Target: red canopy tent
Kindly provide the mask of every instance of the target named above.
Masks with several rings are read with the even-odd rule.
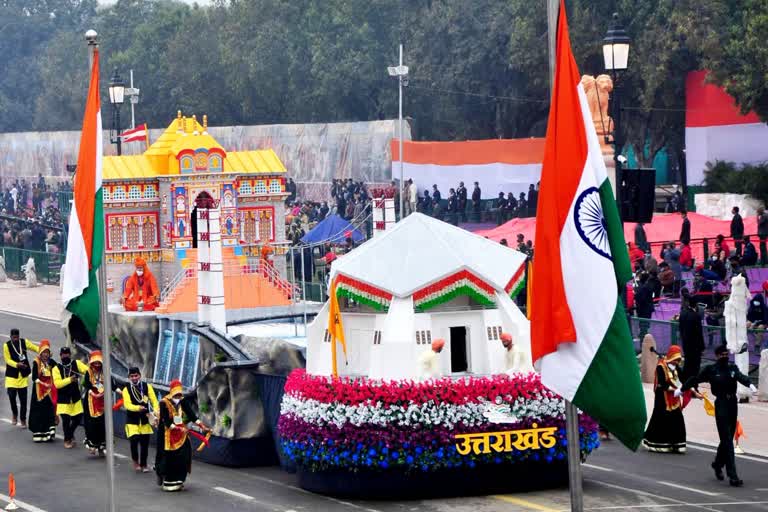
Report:
[[[714,240],[720,233],[728,238],[730,233],[730,220],[720,220],[692,212],[687,214],[691,224],[692,251],[695,258],[700,261],[703,256],[703,239],[708,239],[710,249],[714,248]],[[662,242],[678,241],[682,222],[680,214],[674,214],[655,214],[652,223],[644,225],[647,238],[651,244],[653,254],[658,256]],[[515,248],[516,236],[522,232],[526,240],[534,240],[535,228],[535,218],[512,219],[512,220],[494,229],[477,231],[477,234],[496,241],[506,239],[511,247]],[[757,231],[757,217],[744,218],[745,234],[755,235]],[[634,242],[634,235],[635,223],[624,223],[625,239]],[[729,242],[732,249],[734,243]]]

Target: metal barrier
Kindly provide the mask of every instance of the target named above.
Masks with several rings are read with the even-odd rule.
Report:
[[[35,270],[38,282],[45,284],[55,284],[59,283],[62,264],[64,263],[65,258],[64,254],[35,251],[9,247],[0,247],[0,251],[5,261],[6,272],[9,278],[14,279],[24,279],[25,275],[23,269],[30,257],[34,259],[35,263]]]
[[[57,206],[61,214],[63,221],[64,219],[65,223],[69,216],[71,208],[71,202],[73,199],[73,191],[56,191],[57,202]]]
[[[664,321],[631,317],[630,326],[635,345],[636,352],[640,354],[642,339],[646,333],[650,333],[656,341],[657,350],[661,353],[666,353],[671,345],[681,345],[679,330],[679,323],[675,321]],[[768,348],[768,332],[762,328],[757,330],[748,330],[747,336],[749,357],[750,373],[753,379],[757,378],[757,369],[759,365],[760,353],[762,349]],[[715,361],[714,349],[725,342],[725,328],[721,326],[704,325],[702,325],[705,349],[701,359],[709,361]]]

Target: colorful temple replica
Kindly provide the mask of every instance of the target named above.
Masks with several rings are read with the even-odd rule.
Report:
[[[207,116],[200,125],[194,116],[187,118],[179,115],[143,154],[105,157],[103,167],[109,302],[116,305],[122,296],[126,279],[133,273],[135,258],[140,257],[146,261],[162,291],[157,313],[196,312],[198,299],[196,273],[198,268],[195,211],[199,200],[212,200],[220,217],[220,238],[227,310],[289,304],[289,292],[280,276],[286,275],[281,258],[268,266],[254,267],[264,247],[279,253],[285,242],[284,230],[285,168],[273,150],[227,151],[207,132]],[[241,274],[247,274],[246,280],[240,280]]]
[[[299,485],[308,490],[336,496],[355,496],[367,499],[423,498],[430,496],[489,494],[563,485],[567,480],[567,449],[564,400],[543,386],[530,363],[530,325],[513,300],[524,288],[526,257],[521,253],[431,217],[414,213],[332,264],[332,297],[308,328],[306,369],[297,369],[287,378],[278,428],[282,456],[296,467]],[[598,444],[597,425],[586,416],[581,416],[581,452],[584,459]]]

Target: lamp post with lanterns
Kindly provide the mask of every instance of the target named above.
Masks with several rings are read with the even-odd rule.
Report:
[[[110,142],[116,145],[117,151],[117,156],[121,155],[120,115],[120,110],[125,98],[125,83],[116,70],[109,82],[109,96],[113,111],[112,124],[110,131]]]
[[[622,213],[622,193],[623,183],[622,166],[625,159],[620,155],[624,144],[621,122],[621,87],[620,76],[628,69],[628,60],[631,40],[618,20],[618,13],[614,13],[611,25],[604,39],[602,44],[605,68],[610,75],[613,83],[613,94],[610,100],[611,115],[614,124],[613,133],[614,156],[616,187],[616,199],[620,217]]]

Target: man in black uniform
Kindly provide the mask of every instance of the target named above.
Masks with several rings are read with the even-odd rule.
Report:
[[[724,465],[731,486],[738,487],[743,485],[743,481],[739,478],[736,471],[733,441],[737,424],[738,400],[736,394],[737,382],[749,387],[754,394],[757,390],[748,377],[739,371],[738,367],[734,364],[729,362],[729,352],[724,344],[715,349],[717,359],[715,363],[704,368],[699,375],[688,379],[682,387],[675,391],[675,396],[681,396],[682,392],[692,388],[696,388],[700,383],[708,382],[715,397],[715,415],[717,428],[720,441],[715,460],[712,464],[717,480],[724,480],[722,469]]]

